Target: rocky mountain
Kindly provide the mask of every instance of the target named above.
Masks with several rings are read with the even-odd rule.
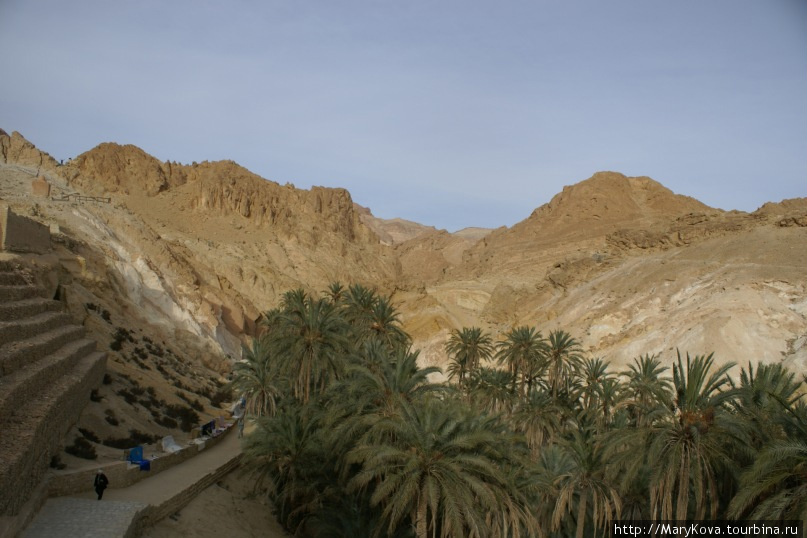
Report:
[[[359,213],[361,221],[369,228],[374,231],[383,244],[393,245],[402,243],[419,236],[436,231],[436,228],[400,218],[388,219],[383,219],[375,217],[370,209],[359,205],[355,204],[356,209]]]
[[[719,361],[785,360],[807,373],[807,273],[807,198],[766,204],[754,213],[718,210],[671,191],[652,179],[604,172],[568,187],[515,226],[493,230],[471,229],[452,234],[400,219],[385,222],[354,202],[347,190],[316,187],[306,191],[264,179],[230,161],[183,164],[159,161],[136,147],[105,143],[60,166],[17,133],[0,137],[0,161],[43,173],[56,191],[111,196],[112,203],[75,205],[36,199],[36,218],[60,227],[61,244],[75,247],[61,259],[65,269],[92,299],[115,312],[203,341],[210,353],[235,356],[244,337],[252,334],[261,312],[277,304],[282,292],[297,286],[320,291],[331,281],[360,282],[390,293],[426,364],[445,364],[443,345],[452,329],[477,324],[497,335],[518,324],[534,324],[544,333],[560,326],[580,338],[587,350],[621,364],[643,353],[673,353],[676,347],[696,353],[715,351]],[[26,182],[8,167],[0,168],[0,197],[20,207],[33,207]],[[226,370],[226,362],[207,361]]]

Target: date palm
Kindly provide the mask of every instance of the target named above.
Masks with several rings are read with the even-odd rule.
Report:
[[[751,422],[755,446],[761,449],[762,445],[781,438],[783,425],[791,421],[788,412],[800,397],[799,393],[800,383],[796,382],[794,373],[790,372],[781,364],[759,364],[756,369],[749,362],[748,369],[741,370],[736,402],[736,410]]]
[[[369,334],[369,330],[371,323],[373,309],[379,299],[375,291],[360,284],[353,284],[343,293],[340,305],[344,313],[344,318],[354,329],[359,335],[362,340]]]
[[[479,328],[472,327],[453,331],[445,347],[450,360],[448,370],[450,380],[457,376],[459,385],[464,385],[466,376],[477,368],[482,360],[489,360],[493,351],[492,339]]]
[[[267,339],[254,339],[250,348],[242,347],[242,361],[236,362],[233,368],[233,379],[230,385],[236,392],[244,396],[246,403],[246,412],[257,417],[274,414],[276,405],[276,398],[280,395],[278,374],[276,365],[272,362]]]
[[[564,517],[569,512],[576,511],[576,538],[583,538],[588,516],[588,509],[591,508],[591,521],[593,528],[605,528],[612,519],[619,519],[621,511],[621,499],[616,489],[605,476],[606,464],[605,453],[600,444],[593,436],[590,429],[575,430],[570,439],[562,441],[559,446],[568,456],[571,465],[567,470],[556,477],[555,482],[559,490],[552,518],[553,529],[559,528]]]
[[[737,446],[745,446],[747,439],[744,423],[729,407],[737,395],[727,374],[733,362],[714,369],[713,355],[691,357],[687,353],[685,365],[679,352],[677,363],[673,367],[674,400],[665,417],[655,422],[648,430],[647,460],[652,464],[650,496],[652,516],[664,519],[688,520],[691,491],[694,504],[695,519],[704,519],[708,506],[710,517],[715,518],[717,514],[720,485],[718,479],[731,479],[730,471],[735,465],[733,458]]]
[[[470,374],[467,386],[467,390],[473,402],[489,413],[510,412],[515,404],[517,397],[512,381],[512,377],[509,372],[489,367],[482,366]]]
[[[562,330],[555,330],[550,333],[547,341],[546,358],[548,365],[547,371],[549,384],[552,395],[556,400],[562,389],[568,391],[574,373],[579,370],[582,359],[582,350],[579,342],[568,333]]]
[[[291,380],[293,395],[304,403],[308,402],[312,392],[321,393],[329,383],[341,377],[349,344],[346,338],[348,328],[335,305],[327,299],[310,297],[300,290],[286,294],[281,314],[276,318],[277,334],[272,338],[273,348],[281,360],[282,368]]]
[[[547,363],[546,359],[547,345],[541,334],[533,327],[521,326],[510,330],[496,346],[497,350],[496,358],[500,364],[506,363],[512,376],[514,386],[518,387],[520,394],[525,397],[530,391],[534,380],[542,375]]]
[[[376,301],[369,313],[369,326],[368,330],[369,336],[382,342],[392,350],[398,348],[407,348],[410,342],[409,336],[405,333],[401,327],[398,313],[388,297],[379,297]]]
[[[671,378],[662,375],[670,368],[661,365],[661,361],[657,355],[646,354],[633,359],[627,370],[622,373],[627,379],[625,387],[625,404],[635,419],[637,425],[641,427],[649,424],[653,417],[668,407],[672,402]]]
[[[512,439],[491,425],[488,419],[464,416],[442,402],[432,401],[424,405],[405,405],[400,416],[379,421],[374,428],[384,431],[384,435],[371,436],[386,441],[361,443],[348,454],[347,462],[361,465],[361,470],[353,476],[349,486],[352,491],[372,488],[371,501],[372,506],[383,506],[383,517],[388,523],[388,533],[397,528],[408,519],[413,524],[417,538],[424,538],[439,530],[442,537],[487,536],[491,534],[488,522],[507,513],[517,519],[510,523],[510,528],[534,527],[523,498],[513,486],[505,469],[510,452],[507,445]]]
[[[510,417],[514,429],[524,435],[528,445],[532,451],[533,457],[537,456],[540,450],[561,431],[562,424],[562,412],[557,406],[556,402],[544,388],[535,386],[530,392],[527,397],[518,402]]]
[[[307,520],[315,513],[324,498],[330,494],[329,490],[332,479],[328,473],[321,428],[313,416],[302,407],[293,406],[272,417],[265,417],[258,420],[256,429],[246,440],[244,446],[245,467],[256,479],[256,487],[268,487],[270,497],[274,502],[278,511],[278,520],[288,531],[294,534],[304,528]]]
[[[391,416],[397,413],[402,404],[410,404],[429,395],[433,395],[444,392],[447,387],[430,382],[428,376],[442,372],[439,367],[418,368],[417,361],[419,352],[399,348],[394,353],[382,348],[380,352],[377,351],[378,344],[368,342],[365,346],[365,353],[376,353],[376,358],[364,366],[357,364],[349,366],[342,384],[347,386],[347,394],[352,406],[359,405],[362,414],[377,413],[383,416]]]
[[[775,440],[764,447],[754,461],[753,465],[743,473],[740,483],[740,489],[731,502],[728,513],[730,517],[772,520],[798,520],[807,521],[807,407],[800,403],[789,402],[783,398],[776,398],[782,408],[788,423],[784,429],[787,438]]]

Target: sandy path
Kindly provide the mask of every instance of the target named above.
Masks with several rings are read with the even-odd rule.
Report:
[[[282,538],[287,536],[272,516],[270,504],[266,498],[260,498],[251,494],[251,482],[237,469],[202,492],[180,511],[144,531],[142,536],[149,538],[164,538],[182,536],[192,536],[202,538],[244,538],[255,537]],[[232,431],[222,442],[211,448],[204,450],[193,458],[124,489],[107,489],[104,495],[104,501],[127,501],[159,505],[194,483],[240,452],[240,441]],[[73,497],[93,499],[95,493],[89,490]]]

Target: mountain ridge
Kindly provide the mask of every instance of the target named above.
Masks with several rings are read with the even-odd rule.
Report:
[[[621,333],[632,334],[637,345],[670,346],[656,328],[665,316],[681,326],[673,332],[681,338],[695,330],[695,314],[672,298],[697,285],[716,320],[728,315],[738,321],[714,331],[714,348],[729,356],[744,350],[769,356],[766,347],[784,352],[807,331],[807,320],[797,299],[807,283],[798,266],[807,259],[793,244],[806,246],[807,198],[765,203],[754,213],[717,210],[689,197],[677,194],[652,179],[604,171],[567,187],[513,227],[453,234],[401,219],[385,222],[354,202],[347,190],[317,187],[307,191],[265,180],[231,161],[185,165],[159,161],[133,146],[102,144],[61,167],[18,134],[0,138],[3,160],[41,168],[56,182],[85,193],[111,193],[114,206],[106,212],[85,206],[83,219],[101,219],[109,233],[130,239],[124,258],[108,252],[83,253],[96,266],[113,266],[117,289],[125,291],[132,278],[165,284],[153,298],[148,315],[170,325],[172,318],[232,355],[253,331],[260,312],[277,305],[283,291],[297,287],[320,292],[332,281],[364,283],[392,296],[426,364],[445,365],[443,345],[452,329],[476,324],[496,334],[518,324],[535,324],[545,331],[561,322],[589,348],[623,363],[629,350]],[[719,278],[733,282],[747,305],[759,304],[760,315],[731,302],[715,272],[704,272],[712,257],[733,271]],[[762,334],[759,319],[778,320],[779,328],[764,334],[758,344],[739,346],[740,334]],[[57,221],[67,230],[80,228],[56,208],[39,202],[41,218]],[[674,285],[658,286],[656,264],[679,267]],[[784,289],[769,297],[770,286],[763,282],[783,282]],[[590,304],[587,313],[570,317],[580,304]],[[104,236],[80,223],[100,243]],[[630,274],[634,286],[626,286],[621,277]],[[639,331],[635,319],[644,319],[647,326]],[[20,205],[26,198],[10,191]],[[170,298],[161,307],[159,292]],[[688,257],[698,251],[704,260]],[[397,238],[388,232],[398,226]]]

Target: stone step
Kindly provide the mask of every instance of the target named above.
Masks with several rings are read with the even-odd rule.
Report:
[[[0,304],[7,302],[19,301],[40,296],[40,291],[37,287],[28,285],[0,285]]]
[[[6,376],[26,366],[33,363],[50,354],[55,352],[67,343],[74,341],[83,337],[85,333],[84,328],[76,325],[66,325],[21,341],[16,341],[0,347],[0,376]]]
[[[61,377],[8,416],[2,417],[0,445],[0,492],[13,492],[0,496],[0,515],[16,515],[47,471],[52,456],[58,452],[64,441],[64,436],[76,421],[88,402],[92,388],[99,386],[106,369],[106,353],[95,352],[82,358],[70,373]]]
[[[0,322],[13,321],[31,317],[44,312],[55,311],[61,311],[64,305],[58,301],[51,300],[40,297],[36,297],[17,301],[0,303]]]
[[[94,352],[96,347],[96,341],[86,339],[82,339],[68,343],[57,351],[32,364],[9,375],[0,378],[0,431],[2,427],[2,418],[13,414],[15,410],[24,406],[27,400],[38,397],[47,387],[63,376],[68,374],[80,359]]]
[[[14,260],[0,260],[0,272],[13,272],[18,270],[22,267],[19,262]]]
[[[34,316],[26,318],[19,318],[14,321],[0,322],[0,348],[4,345],[17,341],[21,341],[63,326],[74,324],[72,318],[64,312],[45,312]]]
[[[23,275],[17,272],[0,272],[0,285],[25,285],[29,283],[26,280]]]

